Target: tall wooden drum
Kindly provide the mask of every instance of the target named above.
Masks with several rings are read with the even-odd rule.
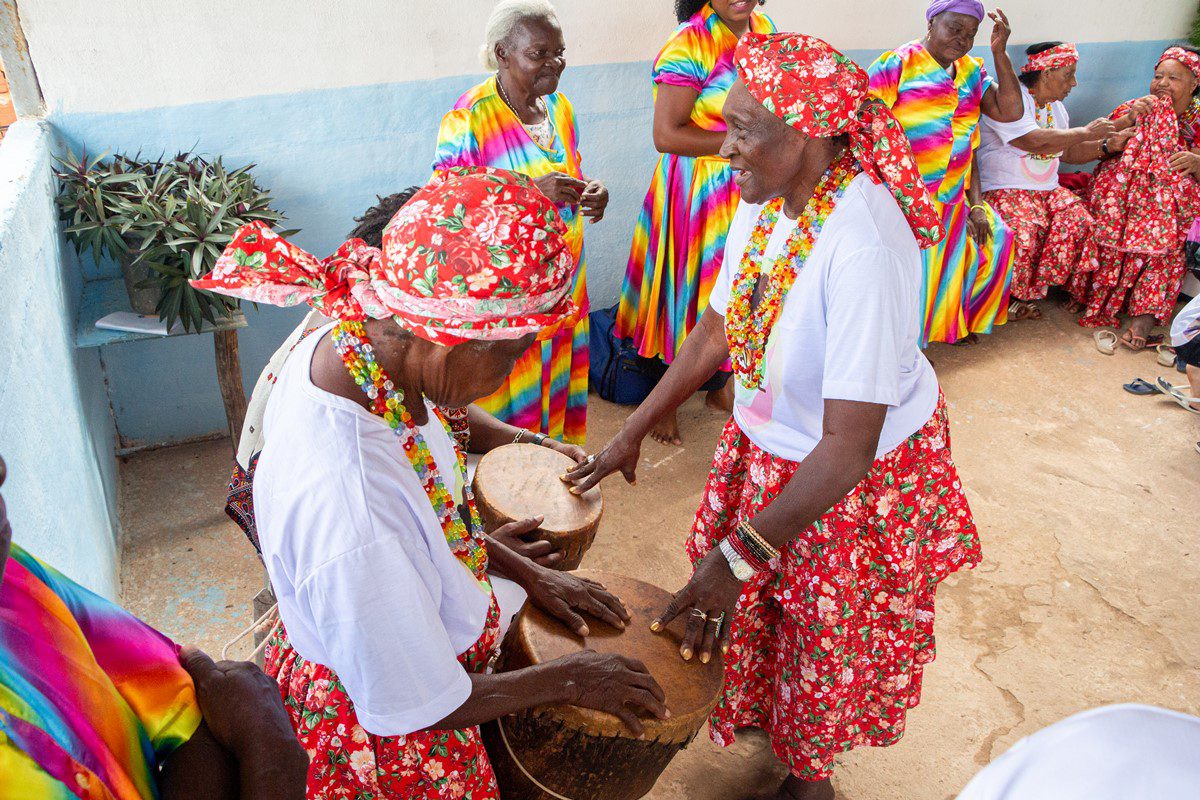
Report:
[[[509,444],[485,454],[477,466],[472,486],[485,529],[490,533],[504,524],[541,515],[546,518],[532,537],[549,541],[564,555],[556,569],[575,570],[594,541],[603,511],[603,502],[598,486],[577,497],[560,478],[575,465],[571,458],[547,447],[530,444]]]
[[[636,800],[647,795],[672,758],[697,736],[718,700],[723,678],[723,664],[719,655],[707,665],[683,661],[678,653],[686,620],[676,618],[663,633],[652,633],[648,626],[670,602],[670,593],[641,581],[586,569],[576,573],[600,582],[624,601],[633,618],[624,632],[589,618],[591,633],[585,640],[533,607],[527,606],[509,632],[498,669],[508,671],[546,662],[588,648],[603,653],[616,653],[641,660],[663,688],[671,717],[666,721],[644,716],[644,738],[639,740],[614,715],[567,705],[545,706],[502,718],[483,727],[484,742],[498,778],[501,797],[505,800]]]

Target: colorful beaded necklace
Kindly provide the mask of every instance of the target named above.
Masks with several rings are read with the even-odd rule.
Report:
[[[403,396],[375,359],[373,347],[361,322],[343,321],[333,327],[332,338],[335,349],[355,382],[369,398],[372,412],[385,420],[399,440],[404,451],[420,480],[441,524],[445,538],[455,556],[481,580],[487,568],[487,553],[481,539],[473,533],[482,531],[473,495],[465,481],[466,469],[463,451],[456,449],[459,473],[463,478],[465,500],[472,523],[469,528],[441,476],[435,460],[423,436],[403,402]],[[450,436],[452,432],[441,411],[435,408],[434,413]]]
[[[726,316],[726,333],[734,369],[741,384],[748,389],[761,389],[764,376],[764,357],[767,341],[781,311],[783,302],[808,258],[825,224],[845,190],[861,170],[854,156],[848,152],[826,170],[808,202],[784,250],[771,266],[766,285],[757,307],[752,309],[752,297],[763,273],[762,262],[784,202],[783,198],[777,198],[762,209],[734,279]]]
[[[1055,130],[1055,122],[1053,114],[1052,102],[1035,110],[1035,120],[1041,129],[1048,130]],[[1061,154],[1037,154],[1029,153],[1028,158],[1034,161],[1052,161],[1061,157]],[[1040,118],[1038,111],[1045,111],[1046,117],[1044,121]]]

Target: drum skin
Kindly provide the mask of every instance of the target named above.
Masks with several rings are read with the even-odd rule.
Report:
[[[580,496],[574,495],[560,478],[576,463],[566,455],[542,446],[530,444],[511,444],[497,448],[483,456],[476,469],[472,487],[485,530],[490,533],[504,524],[541,515],[546,517],[532,538],[550,541],[564,556],[555,569],[570,571],[577,568],[593,542],[603,513],[603,502],[598,486]]]
[[[508,671],[546,662],[585,649],[624,655],[642,661],[663,688],[672,717],[666,721],[643,715],[644,737],[637,740],[614,715],[568,705],[542,706],[483,726],[484,739],[504,800],[559,800],[555,795],[573,800],[636,800],[648,794],[673,757],[696,737],[718,701],[723,679],[723,663],[719,655],[707,665],[683,661],[678,653],[686,620],[678,617],[662,633],[651,633],[648,625],[664,610],[672,595],[645,582],[588,569],[575,574],[600,582],[624,601],[633,619],[624,632],[589,618],[590,636],[581,638],[539,610],[527,606],[511,628],[498,669]],[[526,772],[551,793],[537,787]]]

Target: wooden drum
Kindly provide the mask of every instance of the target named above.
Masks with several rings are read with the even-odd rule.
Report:
[[[472,486],[485,529],[489,533],[507,523],[544,514],[544,521],[533,537],[550,541],[564,556],[556,568],[562,570],[575,570],[593,542],[602,516],[603,504],[599,488],[594,488],[580,496],[572,494],[560,477],[576,464],[568,456],[543,446],[531,444],[509,444],[485,454],[477,466]]]
[[[508,671],[546,662],[588,648],[603,653],[616,653],[641,660],[661,685],[672,716],[666,721],[644,716],[644,739],[635,739],[618,718],[607,713],[565,705],[539,707],[483,725],[484,742],[496,772],[503,800],[636,800],[645,796],[674,756],[697,736],[718,700],[723,678],[723,664],[719,655],[707,665],[683,661],[678,653],[686,620],[680,616],[662,633],[651,633],[648,625],[664,610],[672,595],[662,589],[636,580],[586,569],[578,574],[600,582],[624,601],[633,618],[624,632],[589,618],[590,635],[585,639],[571,633],[564,625],[527,605],[506,638],[499,671]]]

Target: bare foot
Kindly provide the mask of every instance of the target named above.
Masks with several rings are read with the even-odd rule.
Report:
[[[813,782],[803,781],[793,776],[789,776],[782,784],[777,791],[755,796],[754,800],[834,800],[835,794],[830,779]]]
[[[954,342],[953,346],[969,346],[977,344],[979,340],[978,334],[970,333],[965,337]]]
[[[1068,297],[1059,302],[1059,306],[1069,314],[1077,314],[1083,311],[1085,304],[1074,299]]]
[[[1121,344],[1131,350],[1140,351],[1146,348],[1151,330],[1153,329],[1154,319],[1153,315],[1140,315],[1131,321],[1129,327],[1120,337]]]
[[[706,396],[705,403],[709,408],[731,414],[733,410],[734,400],[734,376],[730,376],[722,388],[708,392]]]
[[[661,420],[655,425],[650,434],[653,439],[663,444],[672,444],[677,446],[682,445],[677,415],[674,411],[670,416]]]

